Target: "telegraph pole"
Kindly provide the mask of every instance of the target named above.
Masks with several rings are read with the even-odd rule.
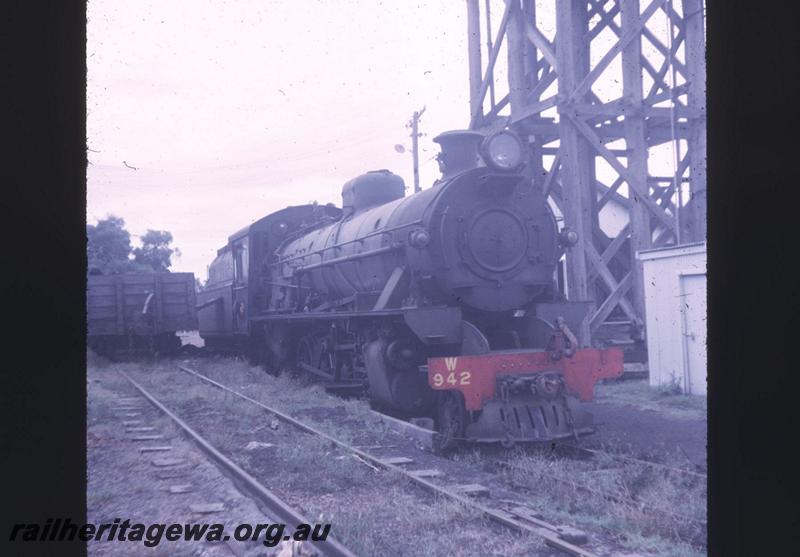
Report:
[[[420,118],[425,111],[425,107],[420,111],[415,111],[409,124],[411,128],[412,148],[413,165],[414,187],[414,193],[421,191],[419,183],[419,163],[418,138],[422,135],[418,131],[418,125]]]

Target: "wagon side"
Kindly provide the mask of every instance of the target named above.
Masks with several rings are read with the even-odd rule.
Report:
[[[122,348],[134,349],[139,348],[166,351],[179,347],[179,342],[175,336],[175,331],[197,329],[195,282],[193,273],[130,273],[110,276],[89,276],[87,283],[87,334],[90,347],[103,352],[110,352]]]

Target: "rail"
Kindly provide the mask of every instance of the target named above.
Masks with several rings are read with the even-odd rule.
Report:
[[[218,464],[229,472],[238,480],[245,485],[248,490],[273,513],[274,517],[288,524],[298,524],[310,522],[231,460],[221,453],[185,422],[165,406],[133,379],[124,372],[118,372],[133,385],[148,401],[165,414],[188,435],[192,438],[199,447]],[[336,540],[329,539],[324,542],[309,542],[324,555],[332,557],[355,557],[355,555]]]
[[[521,532],[532,534],[543,539],[547,545],[577,557],[598,557],[594,553],[561,539],[556,532],[557,527],[538,520],[540,525],[529,525],[520,521],[511,513],[489,507],[444,487],[435,484],[400,467],[339,440],[289,415],[222,384],[183,365],[177,365],[179,369],[213,386],[258,406],[282,421],[296,427],[301,430],[324,439],[376,467],[391,471],[402,476],[412,483],[434,494],[457,502],[468,508],[472,508],[491,520]]]

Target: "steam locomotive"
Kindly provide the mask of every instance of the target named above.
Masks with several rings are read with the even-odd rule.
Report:
[[[208,346],[239,350],[270,368],[292,366],[320,376],[333,385],[365,384],[372,405],[397,415],[434,418],[443,451],[465,441],[495,442],[546,441],[593,432],[591,416],[579,403],[591,399],[596,380],[622,374],[621,350],[581,348],[574,333],[588,314],[588,303],[564,301],[554,285],[557,261],[578,238],[573,230],[559,230],[553,213],[526,165],[523,142],[511,129],[487,135],[472,131],[448,131],[435,138],[441,149],[438,159],[442,177],[429,188],[406,197],[403,179],[386,170],[370,171],[343,184],[341,208],[313,204],[289,207],[268,215],[232,235],[211,264],[206,289],[198,295],[198,316],[201,334]]]

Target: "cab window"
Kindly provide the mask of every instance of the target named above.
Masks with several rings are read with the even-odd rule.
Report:
[[[248,279],[249,265],[249,256],[248,239],[245,237],[233,246],[234,257],[235,283],[241,285],[246,284]]]

